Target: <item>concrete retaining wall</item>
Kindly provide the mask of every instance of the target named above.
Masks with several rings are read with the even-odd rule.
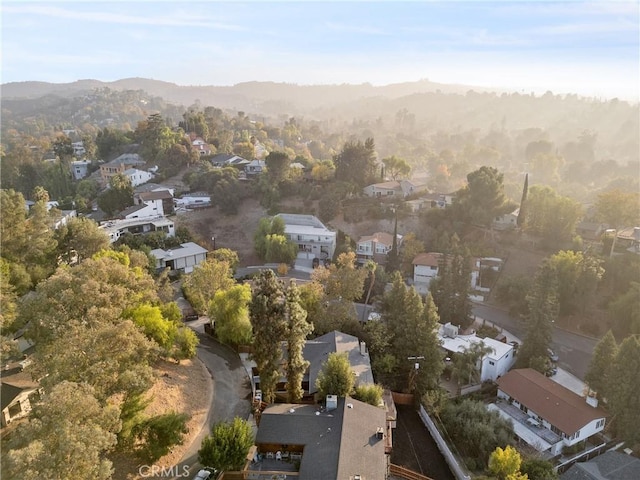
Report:
[[[453,474],[457,480],[470,480],[470,476],[466,474],[462,468],[458,463],[455,457],[442,437],[436,426],[422,405],[420,405],[419,414],[423,422],[429,431]]]

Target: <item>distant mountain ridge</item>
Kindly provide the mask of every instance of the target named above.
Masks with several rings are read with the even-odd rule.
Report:
[[[349,102],[362,98],[379,97],[393,99],[418,93],[436,92],[447,93],[464,93],[470,90],[478,92],[490,91],[490,89],[461,85],[442,84],[423,80],[379,86],[368,84],[300,85],[289,83],[263,82],[257,81],[240,83],[232,86],[183,86],[168,82],[144,78],[128,78],[110,82],[88,79],[80,80],[70,83],[52,83],[35,81],[2,83],[2,97],[6,99],[36,98],[48,95],[55,95],[63,97],[73,97],[89,93],[96,89],[105,88],[116,90],[142,90],[150,95],[162,97],[167,102],[188,106],[198,101],[204,105],[215,105],[221,108],[232,108],[271,113],[276,113],[286,107],[286,111],[298,110],[302,112]]]

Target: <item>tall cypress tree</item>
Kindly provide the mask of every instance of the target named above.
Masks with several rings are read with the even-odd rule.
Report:
[[[286,291],[286,302],[285,306],[287,326],[286,327],[286,337],[288,356],[286,369],[287,375],[287,388],[288,402],[293,403],[298,402],[302,397],[304,392],[302,386],[302,379],[310,363],[303,358],[303,349],[307,335],[313,331],[313,326],[306,321],[307,313],[302,307],[300,303],[300,292],[294,281],[291,281]]]
[[[517,226],[521,228],[523,227],[526,220],[526,204],[528,192],[528,172],[525,177],[525,178],[520,206],[518,215],[517,220]]]
[[[272,403],[275,399],[276,388],[281,375],[280,369],[282,354],[280,343],[285,337],[287,326],[286,315],[287,303],[283,284],[276,276],[272,270],[262,270],[255,281],[255,288],[250,306],[250,317],[254,333],[253,350],[252,354],[257,366],[260,377],[260,387],[263,393],[263,400],[268,403]]]

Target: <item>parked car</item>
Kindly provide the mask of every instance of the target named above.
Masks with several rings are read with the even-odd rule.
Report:
[[[552,362],[556,362],[559,360],[558,356],[554,353],[552,349],[549,348],[547,349],[549,358]]]
[[[198,471],[198,472],[194,478],[194,480],[213,480],[215,479],[218,472],[215,468],[206,467],[202,469]]]
[[[551,366],[545,373],[546,376],[549,377],[553,376],[558,373],[556,372],[558,371],[556,366]]]

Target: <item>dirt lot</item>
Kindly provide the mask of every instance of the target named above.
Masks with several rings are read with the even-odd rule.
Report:
[[[211,402],[209,387],[210,383],[210,376],[203,364],[198,359],[183,361],[179,364],[167,362],[162,362],[156,370],[158,377],[154,386],[147,392],[146,397],[153,400],[144,412],[149,417],[173,411],[189,413],[191,417],[187,424],[188,432],[182,445],[174,447],[169,454],[157,461],[155,465],[167,467],[177,464],[192,442],[196,438],[207,415],[208,407]],[[115,472],[113,476],[113,480],[138,480],[142,478],[138,473],[140,461],[132,455],[117,454],[112,456]]]

